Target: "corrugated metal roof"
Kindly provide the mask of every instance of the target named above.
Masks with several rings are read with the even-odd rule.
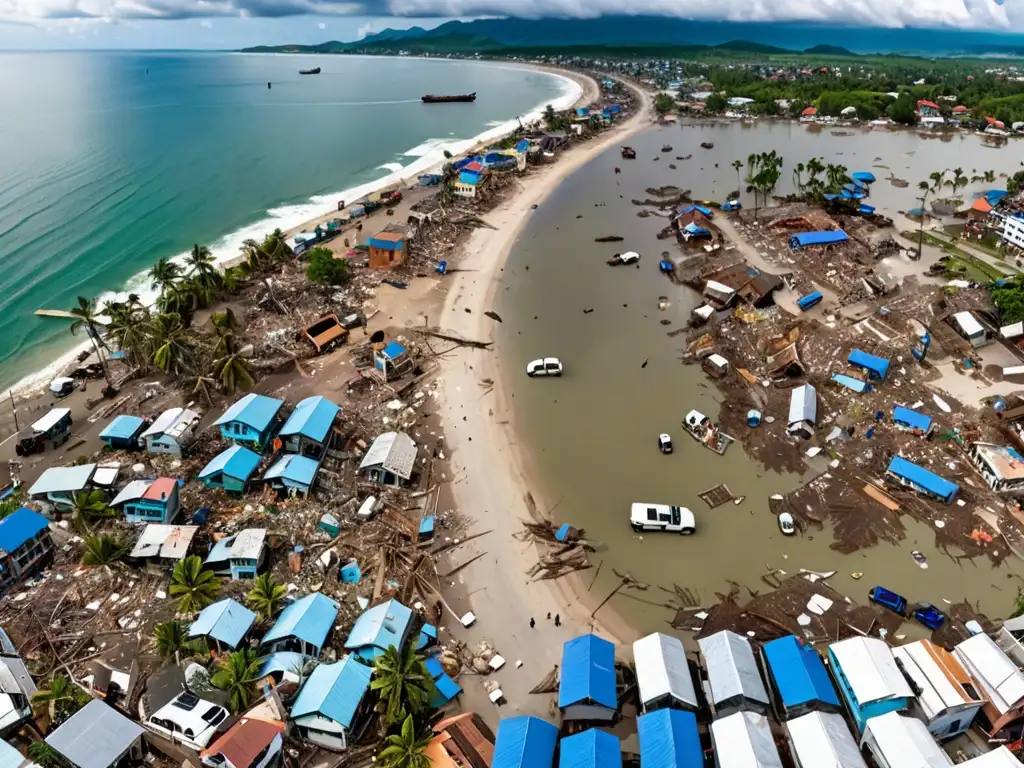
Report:
[[[953,765],[951,760],[932,737],[924,723],[914,718],[902,716],[894,711],[886,714],[868,719],[865,728],[864,741],[874,744],[883,759],[891,766],[914,768],[940,768]]]
[[[279,433],[280,436],[300,435],[316,442],[324,442],[332,426],[337,415],[341,411],[340,407],[323,397],[314,395],[299,402]]]
[[[660,633],[653,633],[632,643],[641,702],[645,704],[667,695],[672,697],[679,703],[696,709],[698,705],[696,694],[682,642],[678,638]]]
[[[614,644],[593,634],[585,634],[564,643],[558,701],[558,707],[563,708],[579,703],[590,702],[613,709],[617,709],[616,680],[614,665]]]
[[[893,456],[888,467],[888,471],[910,482],[943,499],[950,500],[959,491],[959,486],[934,473],[899,456]]]
[[[782,763],[773,739],[769,722],[765,716],[757,713],[742,711],[714,721],[711,725],[711,732],[717,764],[731,768],[782,768]]]
[[[830,645],[829,650],[842,669],[843,674],[848,681],[858,703],[862,707],[872,702],[898,698],[913,698],[913,693],[896,664],[891,651],[884,641],[876,638],[854,637]]]
[[[819,702],[838,707],[840,703],[821,658],[813,648],[800,642],[795,636],[790,635],[771,641],[763,646],[764,656],[784,707],[790,709],[813,702]]]
[[[238,422],[261,432],[268,427],[282,406],[283,401],[252,393],[250,393],[229,407],[225,412],[214,424],[218,426],[233,422]]]
[[[392,341],[387,344],[385,348],[381,352],[382,356],[390,360],[394,360],[406,353],[406,348],[402,344]]]
[[[143,728],[100,700],[92,700],[59,727],[46,738],[46,743],[79,768],[108,768],[119,759],[143,733]]]
[[[500,720],[496,738],[494,752],[491,768],[545,768],[553,764],[555,748],[558,738],[558,728],[549,722],[533,716],[519,716]]]
[[[637,721],[642,768],[704,768],[703,753],[697,728],[696,716],[693,712],[670,709],[662,709],[640,716]]]
[[[962,768],[1021,768],[1021,763],[1005,745],[1003,745],[991,751],[980,755],[960,764]]]
[[[86,464],[72,467],[52,467],[43,472],[43,473],[28,491],[29,496],[33,496],[51,493],[66,492],[76,492],[84,490],[88,485],[96,468],[96,464]]]
[[[971,337],[985,334],[985,330],[978,320],[968,311],[963,311],[954,314],[953,318],[961,330],[967,337]]]
[[[960,707],[972,701],[967,695],[962,686],[954,682],[940,664],[929,645],[929,641],[922,640],[893,648],[893,655],[901,662],[903,669],[911,678],[919,689],[917,700],[925,715],[929,720],[952,707]],[[955,659],[949,656],[948,663],[956,665],[957,670],[966,677],[966,674]]]
[[[376,438],[363,458],[360,465],[360,471],[378,466],[399,477],[406,480],[411,478],[417,452],[416,445],[410,436],[403,432],[388,432],[380,435]]]
[[[893,420],[899,423],[904,424],[914,429],[919,429],[926,432],[931,428],[932,422],[931,418],[912,409],[902,406],[897,405],[893,407]]]
[[[159,477],[151,483],[143,495],[143,498],[153,501],[159,501],[166,502],[174,491],[178,483],[173,479],[165,477]]]
[[[805,384],[792,390],[790,403],[788,423],[791,425],[806,421],[814,424],[816,420],[817,395],[813,385]]]
[[[158,417],[142,435],[142,437],[156,436],[165,434],[176,439],[180,438],[185,431],[201,419],[195,411],[179,407],[166,410]]]
[[[261,641],[265,643],[289,637],[294,637],[320,648],[327,636],[338,613],[338,604],[319,593],[312,593],[286,607],[272,628]]]
[[[227,476],[244,482],[249,479],[261,460],[259,455],[248,449],[238,445],[234,445],[216,456],[199,472],[198,477],[202,479],[213,475],[219,472]]]
[[[868,391],[869,385],[865,382],[859,379],[843,374],[833,373],[831,380],[844,387],[858,393],[863,393]]]
[[[129,501],[141,499],[150,485],[150,480],[133,480],[126,485],[115,497],[110,503],[110,507],[117,507]]]
[[[712,691],[712,700],[715,705],[737,696],[741,696],[756,702],[768,704],[769,699],[755,661],[753,652],[747,639],[727,629],[697,641],[708,673],[708,681]]]
[[[233,648],[237,646],[256,620],[256,614],[232,599],[224,599],[209,606],[201,611],[189,630],[189,637],[208,636]]]
[[[841,243],[849,240],[848,235],[842,230],[833,230],[799,233],[790,237],[790,246],[795,248]]]
[[[261,666],[259,674],[261,678],[272,674],[276,672],[293,677],[297,680],[307,660],[303,653],[282,651],[271,654],[261,659]]]
[[[353,719],[361,701],[369,689],[372,671],[369,666],[362,664],[350,655],[335,663],[318,665],[302,687],[291,710],[291,717],[295,719],[318,713],[348,728],[352,725]]]
[[[795,763],[802,768],[867,768],[858,746],[841,715],[834,713],[812,712],[789,721],[785,725],[789,736]]]
[[[144,419],[136,416],[126,415],[119,415],[108,424],[101,432],[99,436],[101,440],[110,439],[116,439],[127,440],[132,438],[137,433],[144,423]]]
[[[30,509],[22,507],[0,520],[0,549],[8,553],[12,553],[43,530],[48,529],[49,523],[45,517]]]
[[[26,758],[16,749],[5,741],[0,740],[0,768],[21,768],[21,766],[27,766],[34,765],[31,761]]]
[[[319,468],[319,462],[309,457],[292,454],[285,454],[275,464],[270,467],[264,475],[264,480],[280,479],[304,486],[312,486]]]
[[[848,363],[856,367],[864,368],[874,373],[884,380],[890,366],[890,360],[872,355],[858,349],[853,349],[848,356]]]
[[[1024,697],[1024,673],[996,644],[988,635],[978,634],[962,642],[955,647],[955,654],[965,665],[986,696],[1002,716],[1012,708]]]
[[[231,546],[231,557],[238,558],[242,558],[257,559],[264,546],[267,532],[266,529],[244,529],[237,534]]]
[[[408,630],[413,611],[396,600],[392,599],[364,611],[357,619],[345,643],[347,649],[358,649],[372,647],[384,652],[390,645],[400,648]]]
[[[223,755],[234,768],[249,768],[261,754],[285,728],[285,723],[248,717],[243,717],[217,739],[206,749],[200,753],[203,758],[219,755]]]
[[[622,764],[621,746],[618,738],[610,733],[596,729],[589,729],[580,733],[561,739],[558,768],[621,768]]]
[[[146,524],[129,557],[138,558],[159,558],[181,560],[186,556],[192,540],[198,528],[197,526],[183,526],[163,524]]]

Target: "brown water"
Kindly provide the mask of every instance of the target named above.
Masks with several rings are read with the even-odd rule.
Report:
[[[596,604],[619,582],[612,569],[670,588],[673,583],[698,591],[704,606],[715,602],[714,591],[728,592],[728,579],[756,590],[768,589],[759,579],[770,566],[795,574],[800,568],[840,571],[830,584],[861,602],[873,584],[883,584],[913,599],[942,605],[968,597],[995,618],[1010,609],[1017,582],[1007,578],[1022,565],[1012,556],[999,570],[980,560],[959,565],[934,547],[934,536],[926,526],[905,518],[907,537],[901,546],[882,545],[848,556],[830,550],[831,530],[784,538],[768,508],[768,496],[798,487],[802,478],[764,471],[735,443],[723,458],[700,446],[681,430],[680,421],[691,407],[716,417],[721,397],[700,369],[678,362],[682,338],[669,338],[665,332],[684,324],[699,296],[687,288],[674,286],[657,271],[661,252],[676,245],[655,238],[665,219],[637,217],[631,198],[646,198],[645,188],[672,184],[691,189],[696,198],[717,199],[737,187],[732,159],[775,148],[789,166],[815,155],[855,170],[871,170],[879,177],[869,202],[893,209],[915,207],[913,185],[933,170],[950,166],[1013,171],[1024,151],[1020,143],[1001,150],[984,149],[976,138],[954,138],[951,142],[925,141],[904,133],[878,133],[839,137],[787,125],[733,125],[654,128],[631,140],[640,159],[624,162],[616,149],[598,158],[573,176],[534,214],[509,258],[496,308],[503,318],[498,337],[509,394],[531,484],[557,521],[574,523],[602,545],[591,561],[604,564],[588,598]],[[659,533],[635,534],[627,524],[631,502],[683,504],[697,515],[697,534],[691,538]],[[611,604],[640,633],[665,629],[672,612],[619,595]],[[566,371],[561,380],[526,379],[525,363],[542,356],[560,356]],[[747,501],[711,509],[696,495],[720,482]],[[644,255],[639,268],[605,266],[605,258],[629,249]],[[875,156],[913,184],[910,189],[897,189],[884,180],[885,169],[871,168]],[[662,431],[672,434],[676,451],[667,457],[657,452],[657,437]],[[927,554],[929,567],[921,570],[908,553],[915,548]],[[653,586],[642,599],[666,603],[670,596]],[[596,244],[594,237],[615,234],[626,238],[624,243]],[[820,458],[809,465],[805,480],[827,468]],[[788,169],[778,191],[783,194],[792,186]],[[666,312],[658,309],[658,296],[670,297]],[[701,150],[703,141],[714,141],[715,150]],[[672,153],[659,152],[665,142],[674,146]],[[850,572],[864,572],[860,582],[849,577]],[[689,162],[673,159],[693,153]]]

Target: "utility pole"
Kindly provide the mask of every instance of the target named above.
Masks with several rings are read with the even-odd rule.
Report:
[[[15,429],[16,433],[20,431],[18,423],[17,410],[13,396],[13,391],[9,389],[9,393],[14,421]]]

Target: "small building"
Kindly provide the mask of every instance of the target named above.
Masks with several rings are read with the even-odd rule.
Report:
[[[195,430],[200,420],[200,416],[192,410],[178,407],[164,411],[140,436],[145,441],[146,451],[151,454],[167,454],[180,457],[184,451],[195,441]]]
[[[363,728],[372,718],[372,697],[368,696],[373,669],[359,662],[350,655],[335,663],[317,665],[300,690],[290,713],[300,736],[317,745],[335,751],[345,751],[350,741],[358,740]]]
[[[5,593],[21,581],[33,575],[52,557],[54,549],[49,530],[49,522],[45,517],[30,509],[22,507],[0,520],[0,594]]]
[[[153,566],[171,568],[187,556],[194,536],[198,529],[196,525],[186,525],[147,524],[133,547],[129,557]]]
[[[239,445],[234,445],[214,457],[198,474],[198,478],[209,488],[222,488],[228,492],[239,493],[244,493],[250,480],[261,460],[260,455]]]
[[[987,634],[977,634],[954,647],[954,655],[971,677],[977,691],[986,701],[977,717],[978,724],[993,742],[1000,739],[1000,732],[1012,725],[1019,739],[1020,722],[1024,716],[1024,673]]]
[[[1002,228],[1001,237],[1004,242],[1015,247],[1024,249],[1024,217],[1017,215],[1007,215],[1002,220]]]
[[[432,728],[434,735],[425,753],[431,761],[433,768],[459,768],[464,765],[473,768],[483,768],[492,764],[494,755],[495,736],[477,713],[465,712],[437,722]]]
[[[338,435],[336,426],[341,408],[332,402],[321,396],[313,396],[300,401],[277,435],[282,441],[282,446],[287,452],[319,459],[333,446]]]
[[[817,396],[815,388],[810,384],[805,384],[792,390],[789,411],[787,433],[797,435],[808,439],[813,438],[816,421]]]
[[[385,486],[400,487],[411,481],[418,449],[411,437],[403,432],[388,432],[377,436],[360,463],[359,472],[368,480]]]
[[[385,344],[374,345],[374,371],[377,376],[386,383],[400,378],[413,369],[414,365],[412,358],[405,346],[395,341]]]
[[[851,734],[842,715],[834,712],[810,712],[785,722],[785,728],[795,768],[818,768],[823,765],[832,768],[867,768],[856,741]]]
[[[558,740],[558,728],[549,722],[533,716],[520,716],[501,719],[499,725],[495,742],[494,754],[490,768],[542,768],[553,766],[555,750]]]
[[[709,702],[716,717],[723,717],[737,711],[767,712],[770,704],[769,698],[760,674],[754,654],[747,638],[725,629],[698,641],[700,652],[707,677],[706,684]]]
[[[969,443],[968,454],[972,463],[992,490],[998,493],[1013,495],[1024,495],[1024,458],[1015,448],[980,442]]]
[[[31,675],[14,645],[6,633],[0,628],[0,737],[4,737],[19,730],[23,724],[32,719],[32,699],[37,691]]]
[[[846,232],[840,229],[831,230],[812,232],[805,232],[792,235],[789,239],[789,247],[794,251],[809,247],[824,246],[832,246],[847,242],[849,238]]]
[[[894,424],[903,429],[911,431],[923,436],[927,435],[932,431],[933,421],[930,417],[915,410],[899,405],[893,407],[892,417]]]
[[[174,523],[180,512],[179,484],[175,479],[160,477],[154,480],[133,480],[111,501],[110,506],[115,509],[121,508],[128,523]]]
[[[467,164],[460,171],[459,176],[452,187],[455,195],[471,199],[476,197],[486,183],[488,177],[487,172],[481,163],[475,161]]]
[[[561,739],[559,747],[559,755],[558,768],[622,768],[622,753],[619,738],[606,731],[592,728]]]
[[[829,645],[828,656],[833,674],[859,732],[863,733],[867,719],[888,713],[908,710],[913,696],[913,692],[898,667],[891,651],[884,641],[869,637],[854,637]]]
[[[969,675],[963,667],[949,652],[928,640],[920,640],[893,649],[893,654],[901,666],[901,671],[913,681],[918,693],[909,712],[924,722],[931,734],[940,740],[952,738],[966,731],[985,702],[978,694]]]
[[[361,659],[371,662],[392,646],[401,652],[410,633],[413,615],[411,610],[396,600],[392,599],[364,611],[357,619],[345,643],[345,648],[353,652]]]
[[[256,614],[233,599],[228,598],[212,604],[201,611],[189,629],[189,638],[206,638],[219,651],[225,648],[233,650],[237,648],[254,624],[256,619]]]
[[[761,651],[765,664],[766,674],[776,695],[775,704],[780,720],[789,720],[813,711],[841,712],[841,705],[823,662],[816,650],[793,635],[788,635],[769,642],[763,645]]]
[[[984,328],[971,312],[967,311],[963,311],[952,314],[951,321],[954,327],[960,335],[970,343],[972,347],[977,348],[983,346],[987,343],[987,335]]]
[[[320,593],[312,593],[287,606],[278,618],[274,625],[261,641],[265,653],[273,653],[285,651],[299,652],[310,658],[318,658],[325,642],[332,628],[339,609],[337,604]]]
[[[308,496],[313,489],[320,466],[320,461],[309,457],[292,454],[284,454],[264,474],[263,479],[277,491],[279,495],[296,496]]]
[[[200,753],[202,764],[211,768],[264,768],[277,763],[283,748],[283,736],[286,726],[282,721],[244,715]]]
[[[140,448],[141,435],[146,427],[146,421],[140,417],[128,415],[119,415],[108,424],[101,432],[99,436],[102,442],[113,449],[134,450]]]
[[[920,720],[900,715],[894,711],[872,718],[867,723],[861,743],[862,748],[872,757],[878,768],[904,768],[908,766],[927,766],[927,768],[947,768],[953,765],[952,761],[946,753],[937,743]]]
[[[661,633],[653,633],[633,642],[633,650],[640,701],[644,713],[663,707],[672,707],[696,711],[700,709],[684,647],[678,638]]]
[[[661,709],[641,715],[637,720],[641,764],[641,768],[704,768],[704,757],[695,712],[672,709]]]
[[[717,768],[783,768],[774,740],[769,722],[765,715],[749,711],[738,711],[730,715],[717,718],[710,726],[711,735]]]
[[[890,360],[871,355],[858,349],[853,349],[850,353],[847,360],[848,364],[854,367],[861,369],[866,375],[869,381],[884,381],[890,366]]]
[[[46,469],[28,490],[28,497],[34,500],[48,503],[59,511],[68,512],[74,509],[74,494],[96,489],[108,490],[116,479],[118,472],[107,467],[99,467],[95,464],[84,464],[70,467],[53,467]]]
[[[612,723],[618,718],[616,676],[614,662],[614,644],[593,634],[586,634],[565,642],[563,648],[558,697],[558,706],[565,721],[586,721]]]
[[[408,234],[385,231],[381,231],[367,240],[369,262],[368,266],[372,269],[388,269],[399,266],[405,261]]]
[[[102,701],[93,699],[45,738],[46,743],[76,768],[111,768],[139,763],[143,756],[142,739],[144,728]]]
[[[951,503],[959,490],[959,486],[926,469],[915,464],[899,456],[894,456],[888,466],[886,475],[901,484],[910,487],[918,493],[936,498],[947,503]]]
[[[242,398],[229,407],[214,424],[219,427],[222,438],[261,449],[269,443],[273,431],[277,423],[277,417],[283,405],[283,401],[252,393]]]
[[[139,650],[137,641],[127,639],[106,649],[88,663],[88,673],[83,679],[97,696],[110,700],[130,700],[134,691],[134,686],[138,682],[141,670],[138,662]]]
[[[210,550],[204,564],[220,577],[229,577],[233,580],[255,579],[266,558],[266,529],[244,529],[236,534],[224,537],[217,541]]]

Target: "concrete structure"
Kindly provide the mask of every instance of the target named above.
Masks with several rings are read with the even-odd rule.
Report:
[[[897,666],[891,651],[884,641],[869,637],[855,637],[829,645],[828,656],[833,674],[859,732],[863,732],[867,719],[891,712],[903,711],[909,708],[914,693]]]
[[[948,652],[928,640],[920,640],[893,649],[893,654],[902,666],[902,671],[909,676],[919,691],[911,707],[910,713],[925,723],[930,733],[940,740],[954,737],[967,730],[985,702],[978,694],[969,675],[960,663]]]
[[[1006,216],[1003,220],[1002,232],[1001,235],[1004,242],[1018,248],[1024,249],[1024,219],[1016,216]]]
[[[172,478],[160,477],[154,480],[136,480],[129,483],[110,503],[111,508],[121,508],[128,523],[172,523],[178,518],[180,511],[179,483]]]
[[[183,452],[195,441],[195,430],[200,420],[200,416],[194,411],[179,407],[164,411],[140,436],[145,442],[146,451],[151,454],[167,454],[180,457]]]
[[[992,490],[998,493],[1010,495],[1024,495],[1024,458],[1015,448],[980,442],[969,443],[968,455],[972,463]]]

